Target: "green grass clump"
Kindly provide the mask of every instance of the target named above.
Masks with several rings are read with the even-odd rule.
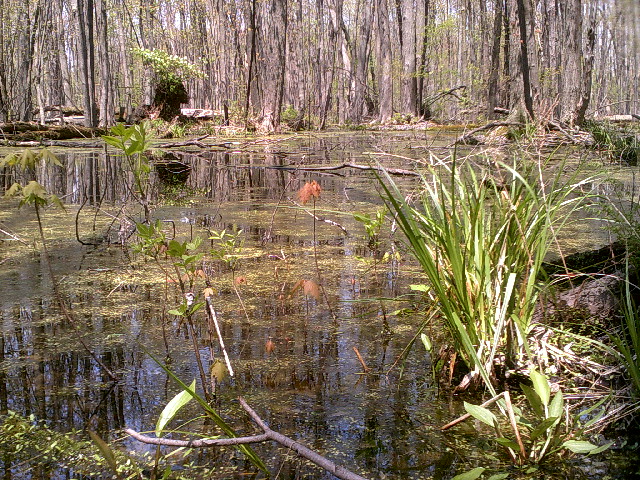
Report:
[[[467,380],[474,382],[481,378],[488,389],[495,395],[493,384],[495,380],[494,361],[499,356],[505,358],[507,366],[524,365],[530,356],[528,337],[540,286],[539,280],[543,261],[559,228],[567,222],[572,211],[581,205],[582,195],[573,195],[582,183],[563,179],[561,167],[550,177],[542,178],[547,165],[533,163],[524,167],[497,164],[502,176],[499,180],[467,163],[460,165],[454,161],[451,165],[441,163],[430,169],[422,179],[422,192],[420,205],[410,205],[388,174],[380,179],[384,198],[405,236],[413,253],[429,280],[429,294],[437,306],[453,339],[457,351],[470,370]]]

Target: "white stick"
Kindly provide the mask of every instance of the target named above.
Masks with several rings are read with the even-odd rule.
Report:
[[[216,313],[213,307],[209,297],[206,298],[208,307],[214,323],[221,347],[230,376],[232,377],[234,376],[234,372],[231,365],[224,343],[219,326],[217,319]]]

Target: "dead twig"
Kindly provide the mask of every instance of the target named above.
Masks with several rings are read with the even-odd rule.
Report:
[[[340,224],[334,221],[324,218],[319,217],[305,208],[294,200],[288,196],[289,201],[319,222],[323,222],[336,227],[340,228],[346,236],[350,236],[349,235],[348,231]]]
[[[126,433],[142,443],[157,445],[190,448],[196,448],[245,444],[262,442],[272,440],[289,449],[306,459],[319,466],[336,477],[343,480],[366,480],[365,478],[348,470],[305,446],[284,435],[272,430],[268,426],[246,402],[243,398],[239,396],[238,400],[243,408],[257,425],[263,430],[264,434],[243,437],[189,440],[182,440],[150,437],[139,433],[131,429],[125,429]]]

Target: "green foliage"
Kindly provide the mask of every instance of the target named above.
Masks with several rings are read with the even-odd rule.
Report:
[[[193,386],[188,386],[183,382],[169,369],[156,358],[151,353],[147,352],[149,355],[167,374],[171,378],[182,388],[184,392],[196,401],[202,408],[209,419],[218,426],[223,433],[229,437],[237,437],[237,435],[231,426],[228,425],[225,421],[212,407],[205,399],[196,392]],[[246,445],[239,445],[235,448],[245,454],[252,464],[265,473],[269,474],[266,466],[252,448]]]
[[[14,463],[27,462],[53,469],[71,470],[77,475],[85,475],[93,477],[100,477],[110,471],[116,474],[118,478],[136,477],[141,473],[141,469],[137,466],[137,462],[120,452],[107,447],[110,452],[109,461],[105,458],[103,450],[106,444],[102,441],[101,447],[96,443],[84,438],[82,432],[76,431],[61,433],[47,427],[44,423],[37,421],[33,415],[25,418],[10,410],[6,415],[0,416],[0,445],[2,445],[3,461],[10,461]]]
[[[244,243],[244,239],[242,235],[243,231],[237,229],[234,225],[234,229],[230,232],[225,229],[221,231],[211,231],[209,239],[212,240],[213,247],[211,251],[212,256],[222,261],[233,271],[237,269],[239,264]]]
[[[298,119],[299,113],[292,105],[287,105],[285,109],[281,112],[281,122],[288,125],[291,125]]]
[[[174,397],[165,407],[158,418],[155,430],[156,437],[161,437],[166,426],[185,405],[193,398],[188,390],[184,390],[175,395]],[[195,391],[196,380],[194,379],[188,387],[190,391]]]
[[[142,123],[128,127],[121,123],[114,126],[110,129],[111,135],[102,136],[103,140],[109,145],[118,149],[123,153],[127,167],[132,174],[134,179],[134,184],[131,189],[136,199],[142,206],[144,210],[145,220],[148,224],[150,220],[150,212],[148,202],[150,164],[145,152],[151,149],[151,127],[146,121]]]
[[[22,184],[14,183],[5,193],[6,197],[20,196],[20,206],[25,204],[34,206],[38,208],[46,206],[52,202],[64,210],[64,206],[59,198],[53,194],[48,194],[45,188],[36,181],[31,181],[25,186],[20,185]]]
[[[144,64],[152,69],[155,74],[159,76],[161,80],[166,80],[170,84],[177,84],[182,82],[191,78],[201,77],[204,75],[201,69],[196,65],[190,62],[187,58],[169,54],[166,51],[158,49],[149,49],[137,47],[133,49],[134,54],[141,58]]]
[[[469,162],[461,167],[455,163],[431,168],[428,177],[423,177],[422,204],[418,207],[410,206],[388,173],[380,181],[389,210],[393,212],[412,252],[428,277],[432,295],[454,341],[456,349],[469,368],[472,381],[478,374],[493,394],[494,360],[498,354],[506,356],[508,362],[516,364],[528,355],[528,334],[539,290],[538,280],[544,259],[555,234],[567,220],[571,212],[580,205],[581,195],[572,195],[581,184],[563,181],[561,168],[549,179],[536,178],[545,167],[533,165],[522,168],[498,163],[503,179],[499,181],[486,173],[480,176]]]
[[[48,164],[63,167],[59,160],[51,151],[46,148],[42,148],[36,152],[30,149],[26,149],[20,154],[12,153],[0,160],[0,168],[16,166],[22,170],[34,170],[36,166],[40,163]]]
[[[519,408],[512,406],[508,394],[501,394],[503,397],[501,410],[509,421],[515,439],[508,438],[501,433],[498,417],[486,407],[464,403],[465,410],[473,417],[494,429],[496,442],[507,450],[514,461],[519,464],[530,463],[537,464],[552,456],[561,454],[566,451],[582,454],[597,454],[609,448],[613,442],[598,446],[584,440],[578,440],[586,428],[597,421],[603,414],[603,410],[594,415],[589,422],[581,426],[579,418],[590,414],[601,405],[598,404],[574,416],[565,415],[564,398],[561,389],[551,398],[551,388],[547,376],[532,369],[530,376],[532,387],[520,385],[528,402],[529,410],[534,413],[532,419],[525,418]],[[565,417],[569,420],[569,425],[562,421]]]
[[[52,203],[63,209],[65,209],[60,199],[55,194],[49,194],[43,186],[35,180],[31,180],[25,185],[17,183],[13,183],[5,193],[5,197],[20,197],[20,206],[25,204],[33,206],[37,208],[46,206]],[[35,152],[29,149],[25,149],[21,154],[9,154],[0,161],[0,168],[15,167],[24,171],[31,171],[35,170],[36,166],[41,163],[62,167],[61,163],[58,159],[50,150],[44,148]]]
[[[611,333],[610,337],[617,349],[617,355],[625,367],[630,378],[633,389],[633,393],[636,400],[640,400],[640,311],[634,301],[631,289],[632,287],[629,277],[629,266],[627,263],[627,269],[624,294],[621,302],[623,317],[621,328],[617,333]]]
[[[592,134],[597,148],[603,149],[608,152],[610,159],[613,161],[626,163],[630,165],[637,165],[640,158],[640,139],[637,134],[631,131],[627,131],[608,122],[602,122],[590,121],[584,123],[584,128]]]
[[[367,236],[369,248],[374,251],[378,249],[380,244],[379,235],[387,213],[387,209],[383,207],[377,210],[373,216],[368,214],[354,213],[353,216],[355,220],[363,224]]]

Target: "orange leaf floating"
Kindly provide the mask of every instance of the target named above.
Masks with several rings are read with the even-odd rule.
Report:
[[[276,346],[274,342],[270,339],[268,339],[265,345],[265,349],[268,355],[269,354],[270,354],[275,350]]]
[[[312,198],[317,200],[320,196],[322,189],[316,180],[312,180],[314,181],[305,183],[303,187],[301,187],[298,193],[301,203],[305,204]]]
[[[302,289],[304,294],[312,296],[317,300],[321,299],[320,298],[320,288],[318,284],[311,280],[302,279],[296,283],[291,291],[289,295],[291,297],[298,289]]]

